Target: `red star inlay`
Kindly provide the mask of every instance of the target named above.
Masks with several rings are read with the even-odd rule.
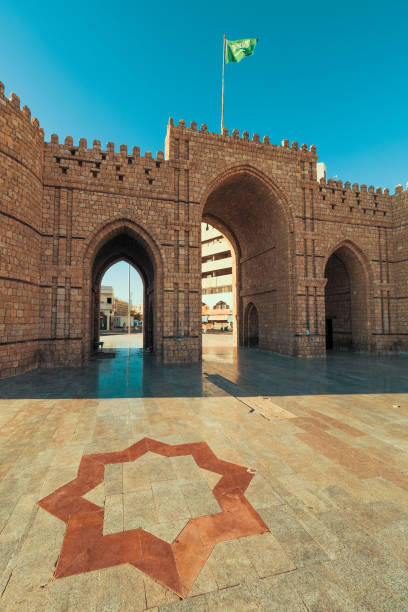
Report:
[[[171,445],[145,438],[123,451],[84,455],[80,463],[77,478],[58,489],[38,502],[41,507],[66,523],[67,527],[55,574],[59,578],[125,563],[129,563],[183,597],[187,595],[214,547],[216,543],[270,531],[246,498],[244,494],[254,474],[245,467],[218,459],[205,442]],[[104,481],[105,465],[135,461],[149,451],[167,457],[191,455],[199,467],[222,475],[212,492],[223,511],[219,513],[190,519],[175,540],[171,544],[139,528],[118,533],[103,535],[104,508],[81,497]]]

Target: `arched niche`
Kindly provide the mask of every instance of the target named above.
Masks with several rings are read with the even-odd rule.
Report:
[[[254,303],[250,302],[247,306],[245,311],[244,326],[244,334],[245,338],[244,340],[245,346],[254,348],[259,346],[259,322],[258,311]]]

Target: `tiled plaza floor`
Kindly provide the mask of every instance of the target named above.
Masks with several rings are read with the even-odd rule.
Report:
[[[210,345],[205,348],[203,365],[163,367],[138,348],[115,348],[116,356],[97,359],[88,368],[34,371],[0,383],[0,491],[0,610],[159,610],[289,610],[383,610],[408,610],[408,356],[331,355],[325,360],[298,360],[255,350],[242,350]]]

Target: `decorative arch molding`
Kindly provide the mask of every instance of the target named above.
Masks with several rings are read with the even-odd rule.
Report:
[[[327,255],[323,260],[323,275],[330,257],[343,247],[349,249],[357,258],[361,264],[366,275],[368,283],[371,287],[372,276],[372,272],[368,257],[365,253],[354,241],[348,239],[344,239],[330,249]]]
[[[289,234],[294,232],[294,214],[288,198],[282,189],[278,186],[276,182],[264,173],[251,165],[246,164],[244,165],[234,165],[215,176],[206,187],[200,199],[201,213],[203,217],[204,208],[210,195],[227,180],[232,177],[247,174],[257,179],[268,188],[274,197],[276,203],[287,222]]]
[[[85,242],[86,247],[83,258],[84,266],[92,265],[96,255],[103,245],[113,238],[121,233],[125,233],[140,241],[149,250],[154,262],[157,275],[161,276],[163,265],[162,254],[157,244],[149,233],[141,226],[129,218],[121,217],[101,225],[93,232]]]

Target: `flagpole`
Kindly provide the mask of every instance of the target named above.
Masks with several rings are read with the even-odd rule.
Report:
[[[223,123],[224,115],[224,86],[225,66],[225,52],[226,36],[224,33],[223,42],[223,58],[222,79],[222,100],[221,121],[221,134],[223,133],[224,121]]]

